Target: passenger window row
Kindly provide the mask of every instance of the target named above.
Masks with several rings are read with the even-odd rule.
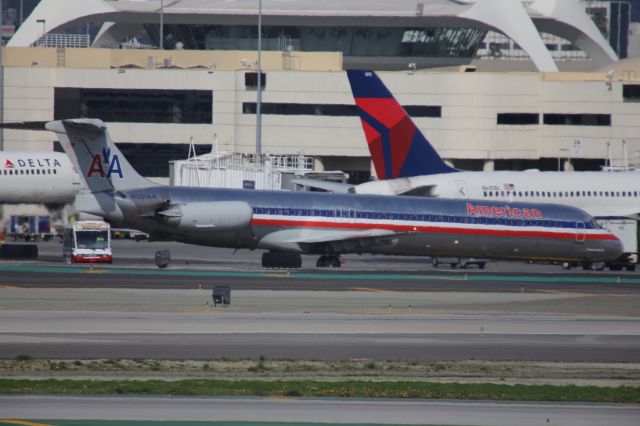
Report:
[[[571,197],[575,198],[588,197],[638,197],[640,193],[639,191],[484,191],[484,198],[511,197],[528,197],[551,198],[564,198]]]
[[[2,171],[1,175],[46,175],[57,174],[57,169],[10,169],[8,170],[6,169]]]
[[[576,229],[578,226],[576,221],[565,221],[541,219],[537,220],[531,219],[505,218],[476,216],[460,216],[429,214],[414,214],[341,210],[305,209],[297,209],[262,207],[254,207],[254,214],[307,217],[352,218],[411,221],[438,223],[451,223],[464,224],[520,226],[526,227],[539,226],[558,228]],[[589,229],[598,228],[594,223],[584,223],[580,222],[580,226]]]

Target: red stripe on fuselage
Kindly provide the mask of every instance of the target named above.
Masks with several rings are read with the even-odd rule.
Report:
[[[410,232],[471,235],[490,236],[527,237],[557,239],[575,239],[578,237],[588,240],[616,240],[617,238],[611,234],[591,234],[587,233],[577,234],[574,232],[557,232],[526,230],[512,230],[469,228],[411,225],[356,223],[332,222],[326,222],[310,220],[270,219],[252,218],[252,225],[292,227],[319,228],[354,229],[380,229],[401,232]]]

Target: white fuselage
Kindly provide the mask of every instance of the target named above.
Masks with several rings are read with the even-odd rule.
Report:
[[[0,151],[0,204],[41,204],[45,203],[58,204],[72,203],[76,194],[81,188],[81,181],[66,154],[53,152],[19,151]]]
[[[370,182],[355,187],[355,193],[390,195],[404,193],[422,188],[425,195],[446,198],[460,198],[551,203],[563,204],[579,208],[596,217],[627,217],[640,219],[640,172],[631,171],[619,172],[552,172],[530,171],[496,171],[494,172],[463,172],[429,175]]]

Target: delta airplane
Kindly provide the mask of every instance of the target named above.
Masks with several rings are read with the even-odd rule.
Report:
[[[73,202],[76,195],[81,187],[81,178],[75,171],[69,158],[65,153],[52,152],[20,151],[0,151],[0,204],[44,204],[52,206],[58,206]]]
[[[316,266],[339,266],[342,253],[373,253],[397,255],[444,255],[514,259],[587,262],[605,261],[618,257],[622,249],[621,242],[580,209],[560,205],[469,200],[298,192],[175,187],[157,185],[138,175],[110,138],[104,123],[97,119],[71,119],[46,123],[45,128],[57,134],[65,151],[82,175],[87,189],[76,196],[76,210],[100,216],[117,226],[137,229],[157,237],[193,244],[240,249],[265,249],[261,263],[266,267],[301,267],[301,253],[321,255]],[[4,127],[21,128],[19,122]]]
[[[376,74],[372,71],[348,70],[347,74],[377,175],[379,180],[353,186],[331,183],[295,181],[300,184],[322,188],[330,191],[385,195],[417,195],[448,198],[470,198],[497,201],[514,201],[560,203],[582,209],[594,217],[624,217],[640,220],[640,173],[631,171],[623,172],[558,172],[533,170],[527,171],[462,171],[451,167],[445,163]]]

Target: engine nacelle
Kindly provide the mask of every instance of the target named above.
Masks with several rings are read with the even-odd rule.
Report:
[[[206,231],[232,231],[244,229],[250,227],[253,211],[251,207],[248,203],[239,201],[220,201],[216,202],[199,202],[182,204],[178,206],[172,206],[168,211],[158,213],[168,216],[167,222],[173,225],[177,225],[180,230],[187,231],[199,230]]]

